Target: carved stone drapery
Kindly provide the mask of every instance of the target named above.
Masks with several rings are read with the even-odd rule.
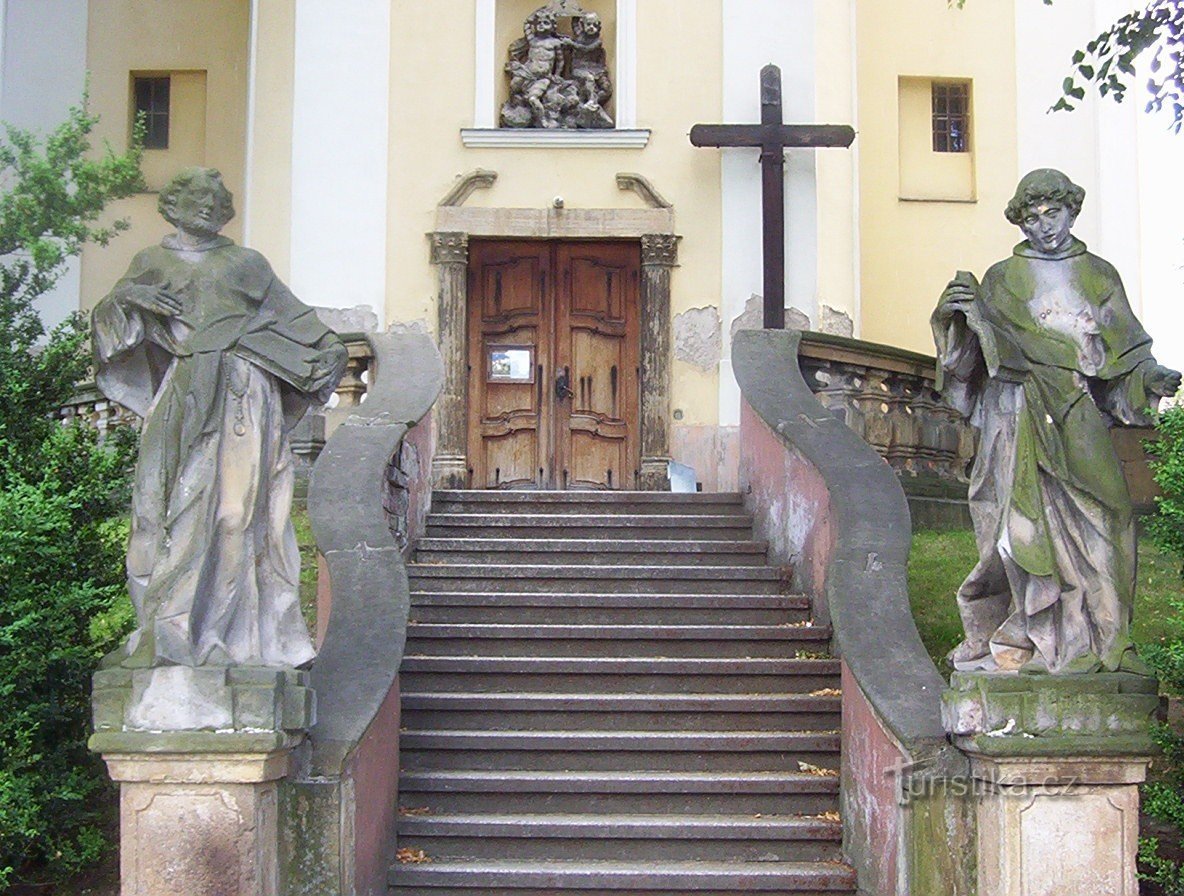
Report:
[[[431,259],[438,272],[438,338],[445,369],[444,386],[436,405],[437,445],[433,460],[433,482],[436,488],[466,488],[468,477],[466,450],[466,405],[467,401],[466,338],[468,235],[462,232],[436,232],[431,234]]]
[[[644,234],[641,238],[641,310],[642,320],[641,343],[641,455],[640,488],[644,490],[669,490],[668,464],[670,460],[669,433],[670,407],[671,309],[671,272],[677,261],[678,237],[670,233]]]

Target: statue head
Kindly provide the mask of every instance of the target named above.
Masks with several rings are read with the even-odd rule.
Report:
[[[163,188],[158,199],[158,210],[165,220],[177,228],[191,233],[209,236],[217,234],[234,216],[232,195],[223,183],[221,173],[213,168],[193,167],[182,170]]]
[[[1023,177],[1005,211],[1008,221],[1020,227],[1034,249],[1044,254],[1056,254],[1068,246],[1071,240],[1070,230],[1082,207],[1085,191],[1060,171],[1046,168],[1033,171]]]
[[[577,37],[582,37],[588,40],[593,40],[599,37],[602,29],[602,23],[598,14],[594,12],[586,12],[574,20],[573,27]]]
[[[544,7],[535,11],[530,18],[533,20],[533,30],[535,34],[545,36],[553,35],[556,31],[557,25],[557,20],[555,14],[548,8]]]

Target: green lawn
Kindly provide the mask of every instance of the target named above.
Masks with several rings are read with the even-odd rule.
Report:
[[[922,531],[915,533],[909,559],[909,582],[910,600],[917,626],[926,649],[944,673],[943,657],[961,640],[962,632],[954,596],[961,582],[977,561],[977,552],[972,532],[967,531]],[[1170,603],[1170,599],[1179,600],[1184,586],[1177,563],[1146,538],[1139,541],[1139,570],[1133,631],[1134,640],[1140,644],[1184,637],[1184,621]]]

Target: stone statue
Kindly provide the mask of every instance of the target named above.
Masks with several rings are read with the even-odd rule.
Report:
[[[602,24],[599,16],[593,12],[587,12],[573,19],[573,36],[571,44],[571,76],[580,86],[580,122],[577,126],[587,128],[612,128],[613,122],[603,106],[612,95],[612,86],[607,69],[606,56],[601,35]]]
[[[506,71],[509,78],[509,98],[501,109],[501,125],[508,128],[583,129],[613,127],[613,121],[603,106],[613,94],[601,35],[602,25],[598,14],[581,11],[576,4],[554,2],[535,11],[524,21],[524,35],[510,46]],[[560,19],[570,20],[572,36],[562,35],[559,30]]]
[[[315,655],[298,603],[299,557],[289,516],[294,477],[287,432],[311,406],[328,400],[344,370],[348,354],[340,340],[279,281],[263,256],[218,234],[233,215],[232,198],[216,169],[194,168],[179,173],[160,194],[158,208],[177,233],[136,254],[127,273],[93,311],[93,335],[99,389],[145,419],[133,490],[131,532],[127,563],[129,587],[139,624],[119,661],[126,666],[205,665],[302,666]]]
[[[1135,583],[1135,537],[1131,502],[1108,430],[1110,423],[1147,424],[1147,407],[1179,390],[1181,374],[1158,365],[1151,354],[1151,341],[1131,310],[1117,271],[1070,234],[1085,193],[1058,170],[1039,169],[1022,178],[1005,214],[1026,236],[1011,257],[990,267],[980,285],[971,273],[959,272],[943,293],[932,318],[938,357],[937,383],[945,398],[980,430],[980,447],[972,469],[969,497],[980,559],[956,595],[967,639],[949,655],[955,668],[1036,672],[1146,671],[1132,651],[1129,633]]]

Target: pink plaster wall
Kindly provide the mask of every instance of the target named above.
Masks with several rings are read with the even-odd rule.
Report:
[[[398,790],[399,759],[400,699],[399,685],[397,678],[385,699],[380,710],[358,746],[348,771],[353,778],[355,859],[355,889],[357,896],[385,896],[387,889],[387,875],[392,858],[397,818],[396,806]]]
[[[820,473],[804,456],[789,446],[758,417],[745,401],[742,405],[740,433],[740,491],[745,494],[745,503],[753,514],[757,533],[769,543],[769,559],[776,565],[791,568],[793,585],[811,597],[817,620],[829,620],[824,591],[826,574],[833,548],[833,531],[828,490]]]
[[[900,779],[889,770],[903,766],[906,757],[883,727],[846,664],[842,663],[841,811],[844,821],[844,844],[846,853],[852,853],[853,839],[861,842],[858,850],[865,859],[858,868],[861,887],[873,894],[908,896],[900,887],[900,848],[904,817],[898,790]]]
[[[754,516],[757,533],[769,542],[771,562],[793,567],[793,585],[811,596],[816,620],[828,621],[825,589],[827,568],[833,555],[835,534],[829,492],[817,467],[770,429],[745,402],[742,406],[740,433],[740,487]],[[900,845],[904,817],[897,791],[897,780],[887,770],[902,765],[904,754],[884,729],[848,667],[842,663],[841,797],[845,854],[858,871],[861,890],[881,896],[899,893]]]

